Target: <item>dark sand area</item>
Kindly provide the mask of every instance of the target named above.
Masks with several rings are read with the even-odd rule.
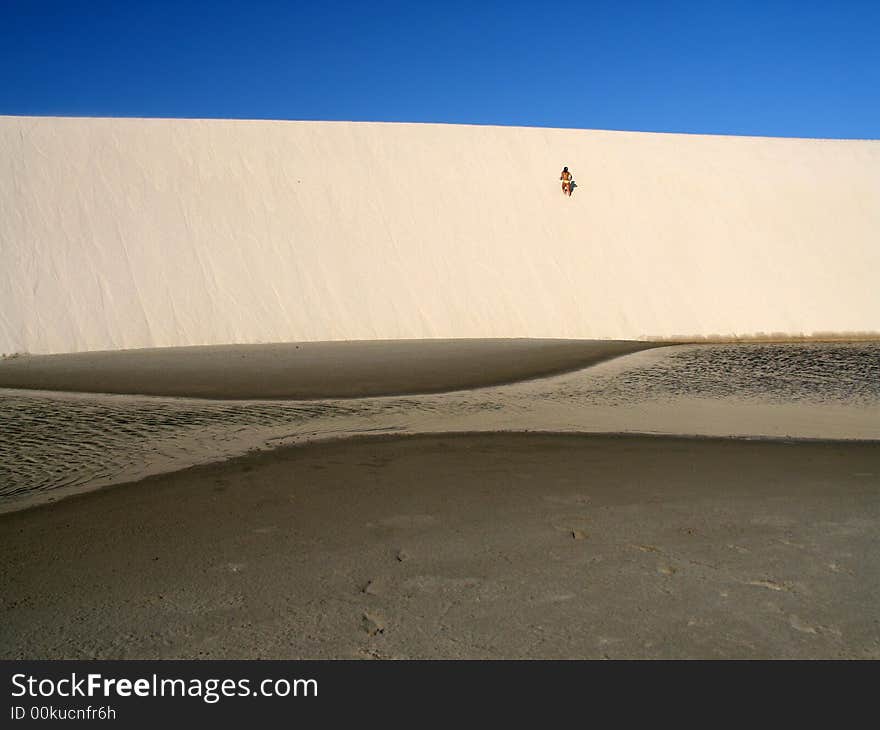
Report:
[[[438,339],[434,340],[350,341],[161,348],[48,355],[18,355],[0,359],[0,387],[63,391],[229,399],[291,399],[338,398],[439,392],[501,384],[579,369],[622,355],[667,344],[631,341],[536,339]]]
[[[291,447],[156,477],[0,517],[0,655],[4,658],[108,658],[587,657],[777,657],[880,658],[880,446],[870,443],[768,442],[658,437],[533,434],[526,433],[367,438]]]

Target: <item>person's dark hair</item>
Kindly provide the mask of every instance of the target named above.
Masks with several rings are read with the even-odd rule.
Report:
[[[568,171],[568,167],[566,165],[563,170],[563,172]]]

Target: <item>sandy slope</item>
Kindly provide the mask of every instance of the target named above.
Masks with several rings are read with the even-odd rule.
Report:
[[[880,478],[880,452],[873,444],[785,443],[575,435],[488,434],[357,440],[284,449],[162,476],[0,518],[0,583],[3,587],[0,658],[112,658],[581,657],[878,658]]]
[[[159,346],[351,339],[526,337],[629,339],[653,336],[880,330],[880,299],[875,292],[880,265],[880,142],[711,137],[566,130],[399,124],[0,117],[0,352],[46,353]],[[572,200],[562,198],[557,178],[566,163],[579,183]]]

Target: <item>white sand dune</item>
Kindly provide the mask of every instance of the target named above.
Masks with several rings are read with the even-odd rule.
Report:
[[[361,339],[538,337],[603,339],[880,330],[880,142],[716,137],[544,129],[407,124],[0,117],[0,352],[50,353],[216,344]],[[579,186],[570,200],[561,195],[557,178],[562,165],[569,165]]]

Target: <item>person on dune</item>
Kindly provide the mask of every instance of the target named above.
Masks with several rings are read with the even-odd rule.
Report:
[[[560,180],[562,181],[562,192],[566,195],[571,196],[572,188],[572,182],[573,180],[572,175],[569,171],[567,166],[565,166],[560,176]]]

